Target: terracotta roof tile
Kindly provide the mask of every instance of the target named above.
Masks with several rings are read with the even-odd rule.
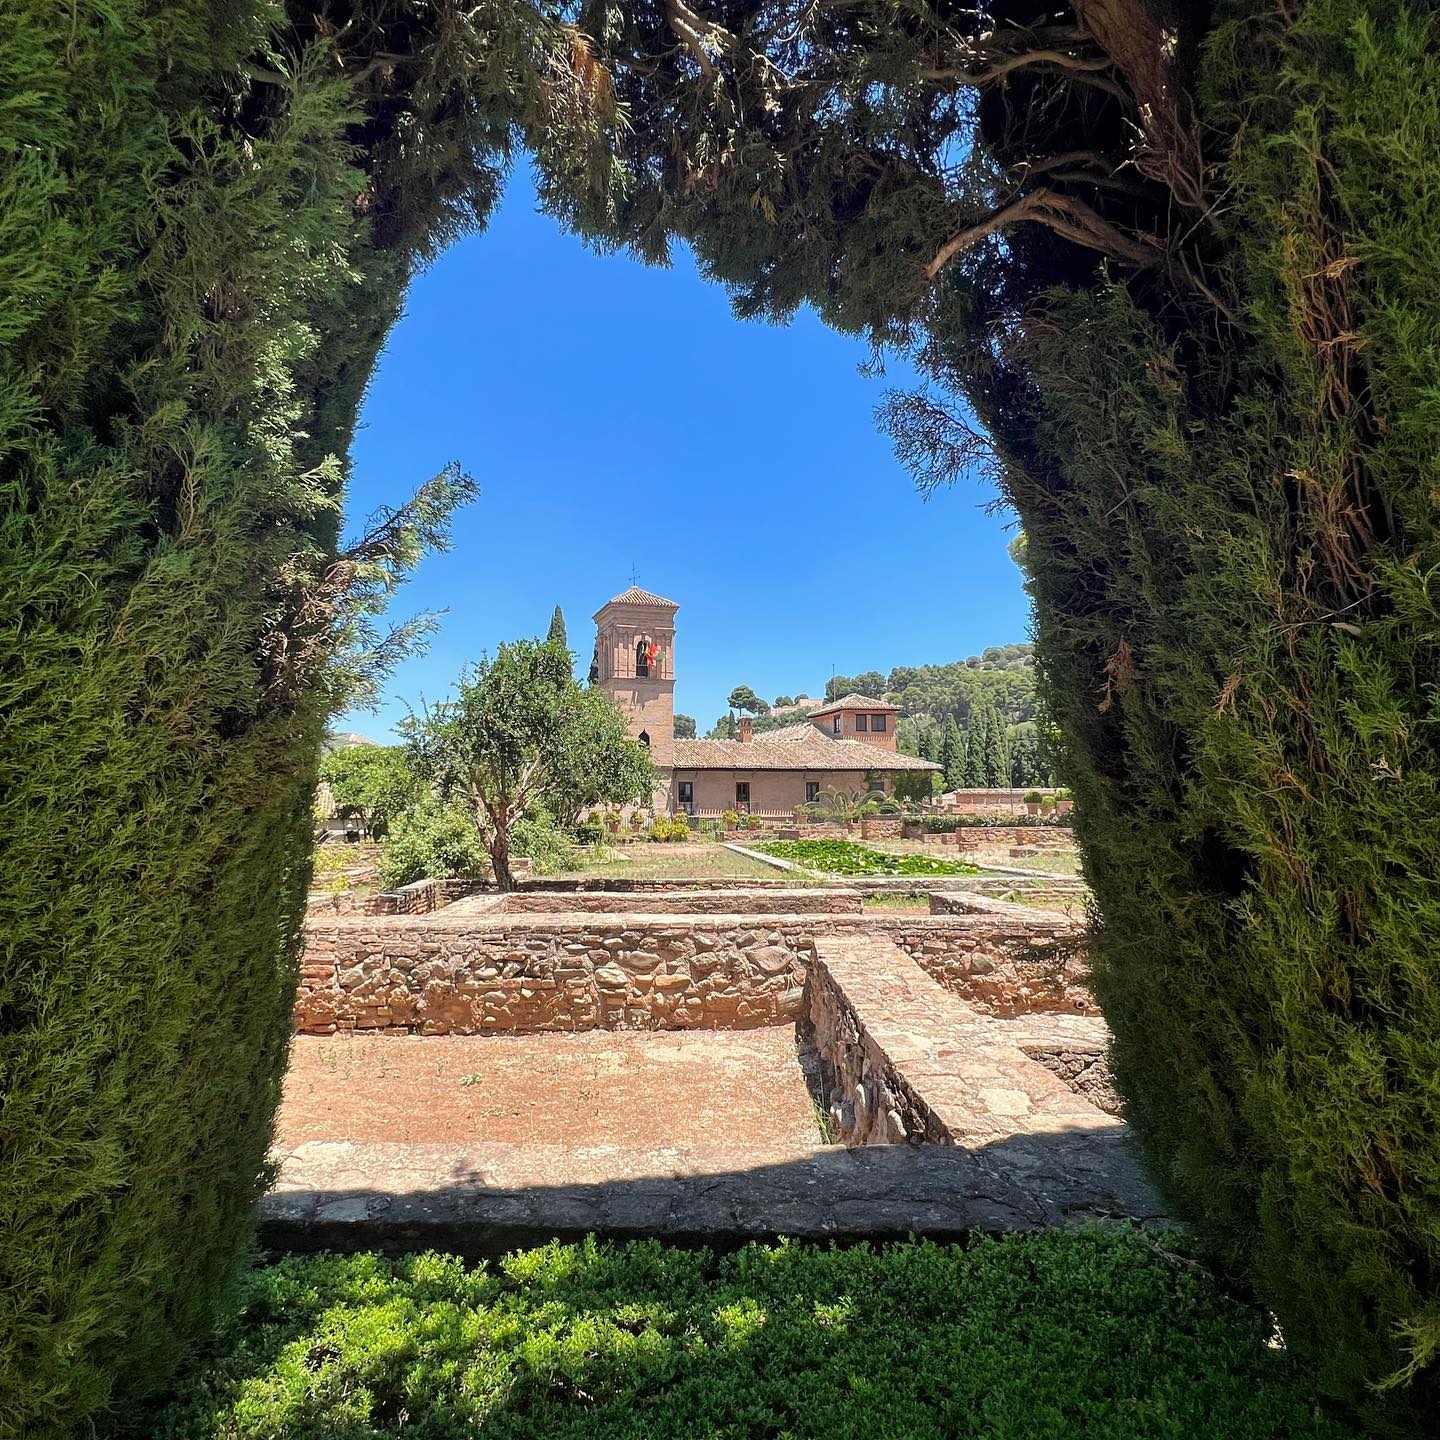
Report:
[[[812,716],[819,716],[846,710],[874,710],[898,713],[899,707],[883,700],[879,700],[852,693],[828,703],[812,712]]]
[[[608,601],[606,606],[618,604],[663,607],[678,611],[678,605],[672,601],[632,585],[630,588]]]
[[[933,762],[852,740],[837,740],[825,735],[808,722],[757,736],[753,741],[684,739],[674,741],[674,770],[709,769],[742,770],[825,770],[861,772],[871,770],[887,772],[942,769]]]

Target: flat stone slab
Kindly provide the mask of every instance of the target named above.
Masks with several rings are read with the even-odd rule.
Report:
[[[975,1231],[998,1232],[1124,1217],[1147,1221],[1159,1218],[1159,1204],[1131,1162],[1122,1128],[1113,1125],[1010,1136],[981,1146],[819,1146],[784,1160],[742,1147],[708,1146],[648,1148],[486,1144],[462,1146],[310,1141],[282,1156],[278,1184],[260,1203],[260,1241],[276,1250],[379,1249],[393,1253],[430,1247],[479,1259],[554,1239],[573,1240],[591,1234],[617,1241],[644,1237],[723,1248],[786,1236],[815,1240],[956,1239]]]

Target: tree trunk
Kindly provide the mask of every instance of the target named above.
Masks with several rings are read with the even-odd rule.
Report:
[[[514,889],[514,881],[510,866],[508,826],[497,826],[488,844],[497,889],[507,892]]]

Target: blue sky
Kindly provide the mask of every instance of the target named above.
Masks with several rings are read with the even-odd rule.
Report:
[[[395,617],[445,609],[429,651],[406,662],[388,684],[380,710],[343,716],[336,725],[384,741],[409,706],[442,698],[464,666],[501,641],[544,632],[558,602],[583,674],[593,642],[593,611],[635,580],[678,603],[676,708],[709,726],[740,682],[764,696],[822,690],[828,675],[962,659],[989,646],[1027,639],[1027,601],[1007,552],[1007,520],[983,513],[990,494],[971,481],[924,502],[872,419],[886,388],[911,384],[910,369],[893,363],[883,379],[860,375],[867,347],[803,313],[786,327],[734,320],[722,288],[704,281],[683,251],[669,269],[649,268],[625,256],[596,256],[537,210],[529,172],[519,165],[487,232],[456,244],[415,282],[364,403],[347,510],[353,527],[455,459],[479,481],[480,499],[456,518],[453,551],[427,559],[393,604]]]

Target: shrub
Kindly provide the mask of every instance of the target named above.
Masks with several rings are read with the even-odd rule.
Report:
[[[761,852],[798,863],[808,868],[849,876],[952,876],[978,873],[976,867],[964,863],[914,855],[894,855],[847,841],[835,840],[764,841],[755,847]]]
[[[725,829],[733,829],[738,828],[741,816],[738,811],[731,809],[722,810],[721,820]]]
[[[574,836],[576,843],[580,845],[591,846],[599,844],[604,839],[605,829],[603,823],[594,820],[577,823],[574,830]]]
[[[579,859],[572,839],[559,827],[547,811],[537,808],[513,822],[511,833],[511,847],[513,854],[531,859],[534,874],[547,875],[574,869]]]
[[[683,817],[670,817],[658,816],[652,821],[647,833],[650,840],[661,842],[684,842],[690,839],[691,831],[688,823]]]
[[[905,1440],[977,1440],[1068,1435],[1110,1440],[1357,1440],[1316,1411],[1301,1374],[1269,1340],[1269,1318],[1232,1300],[1186,1256],[1183,1243],[1117,1230],[1052,1231],[952,1246],[913,1243],[884,1248],[750,1247],[726,1256],[641,1242],[626,1247],[549,1245],[478,1269],[432,1254],[388,1260],[372,1255],[291,1258],[246,1277],[246,1312],[213,1363],[195,1373],[171,1408],[146,1427],[151,1440],[308,1440],[344,1436],[517,1440],[690,1440],[694,1437],[901,1437]]]
[[[389,891],[425,879],[441,879],[460,876],[482,876],[490,874],[489,857],[471,818],[460,805],[443,803],[429,796],[413,808],[393,818],[388,838],[382,842],[379,865],[380,881]]]

